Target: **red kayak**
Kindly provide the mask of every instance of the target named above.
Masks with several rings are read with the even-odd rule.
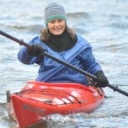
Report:
[[[21,91],[10,95],[10,101],[8,106],[9,112],[9,116],[10,114],[17,123],[19,128],[28,128],[33,125],[41,121],[42,121],[42,117],[53,114],[60,114],[64,115],[68,114],[81,112],[90,113],[102,104],[105,95],[103,90],[99,88],[97,88],[93,86],[86,86],[81,84],[73,83],[49,83],[41,82],[29,81]]]

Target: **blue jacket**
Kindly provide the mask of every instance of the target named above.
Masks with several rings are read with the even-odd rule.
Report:
[[[86,76],[85,76],[82,74],[78,73],[78,72],[66,67],[63,65],[45,56],[41,58],[36,57],[32,57],[27,53],[27,49],[28,48],[24,47],[19,51],[18,56],[19,61],[20,61],[25,64],[32,64],[36,63],[40,65],[39,71],[38,72],[38,76],[36,79],[36,81],[50,82],[68,82],[85,84],[85,86],[88,82]],[[59,53],[54,51],[51,49],[44,43],[40,40],[40,37],[36,37],[29,42],[30,45],[35,44],[42,46],[45,51],[46,52],[52,55],[73,65],[92,74],[94,74],[98,71],[102,71],[101,67],[98,62],[97,63],[92,53],[92,48],[90,44],[82,37],[79,35],[77,35],[77,42],[74,47],[69,50],[65,51]]]

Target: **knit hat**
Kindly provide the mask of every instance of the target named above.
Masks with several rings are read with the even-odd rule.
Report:
[[[47,25],[51,20],[57,19],[61,19],[65,21],[65,23],[67,19],[66,18],[66,14],[64,8],[64,7],[57,3],[52,3],[50,4],[45,8],[44,13],[45,24]]]

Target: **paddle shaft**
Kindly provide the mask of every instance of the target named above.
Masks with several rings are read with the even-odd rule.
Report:
[[[78,72],[93,79],[93,80],[97,80],[97,77],[89,73],[74,66],[68,63],[53,56],[45,52],[44,51],[43,55],[48,57],[58,62],[59,63],[60,63]],[[21,45],[23,45],[27,47],[27,48],[31,48],[31,46],[23,41],[24,40],[20,40],[4,32],[0,30],[0,34],[3,35],[3,36],[8,38],[20,44]],[[107,86],[115,91],[117,91],[126,96],[128,96],[128,93],[122,90],[117,87],[115,87],[109,84],[108,86],[107,84]]]

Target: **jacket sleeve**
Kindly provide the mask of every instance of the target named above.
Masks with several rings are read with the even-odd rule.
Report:
[[[100,65],[96,60],[93,54],[92,53],[92,47],[91,46],[87,48],[82,52],[81,51],[80,58],[81,63],[82,61],[83,70],[84,70],[94,75],[95,74],[97,73],[95,72],[102,71],[102,69]]]
[[[33,57],[29,55],[27,51],[27,47],[24,47],[24,46],[19,50],[18,55],[19,56],[17,56],[19,61],[25,64],[29,64],[28,65],[36,63],[38,64],[39,58],[37,57]],[[33,39],[29,42],[29,45],[36,44],[40,43],[39,42],[38,37],[37,37]]]
[[[23,47],[19,50],[18,55],[18,60],[23,63],[25,64],[29,64],[27,65],[31,64],[36,63],[37,57],[33,57],[28,54],[27,52],[27,48],[25,47]]]

